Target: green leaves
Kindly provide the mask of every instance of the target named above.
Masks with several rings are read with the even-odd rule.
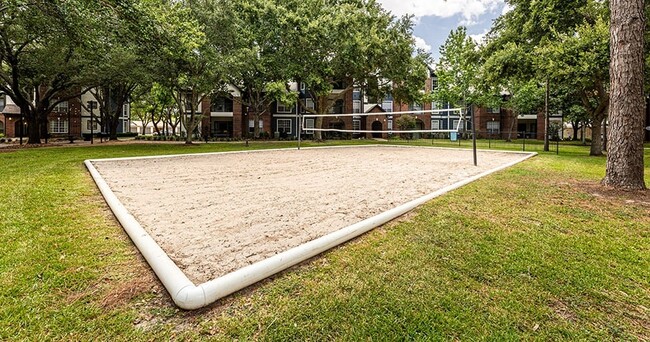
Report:
[[[477,44],[466,34],[466,28],[461,26],[456,30],[452,30],[445,43],[440,49],[441,58],[439,62],[436,66],[435,72],[438,79],[438,86],[434,93],[434,98],[440,102],[448,102],[455,106],[463,106],[467,103],[473,103],[478,100],[479,66],[478,61],[479,57]]]

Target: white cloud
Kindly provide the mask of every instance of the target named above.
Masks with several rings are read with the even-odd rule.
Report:
[[[395,15],[400,16],[406,14],[412,14],[417,18],[428,16],[434,16],[444,18],[448,18],[457,15],[461,15],[467,23],[473,23],[477,17],[500,7],[504,2],[504,0],[410,0],[377,0],[382,4],[384,8],[390,11]]]
[[[432,51],[432,47],[422,38],[415,36],[414,35],[415,44],[416,48],[424,50],[426,52],[430,52]]]
[[[511,5],[507,4],[505,4],[502,10],[501,16],[502,15],[504,15],[512,10],[514,8]]]
[[[483,40],[486,35],[489,31],[490,30],[486,29],[481,33],[475,34],[469,34],[468,36],[472,38],[478,45],[481,45],[483,42]]]

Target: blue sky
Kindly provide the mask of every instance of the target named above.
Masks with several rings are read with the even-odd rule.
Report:
[[[508,7],[503,0],[376,0],[395,15],[414,14],[415,20],[414,34],[417,46],[429,51],[437,62],[439,55],[439,48],[445,41],[450,31],[461,25],[467,27],[468,34],[479,42],[482,37],[490,28],[494,19],[507,11]]]

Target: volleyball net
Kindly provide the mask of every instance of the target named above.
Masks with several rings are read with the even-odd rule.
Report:
[[[465,108],[453,108],[449,109],[416,110],[410,111],[388,112],[376,112],[345,114],[303,114],[300,125],[301,132],[313,132],[317,131],[324,132],[355,133],[382,133],[391,134],[414,133],[460,133],[465,131],[466,113]],[[318,117],[333,119],[339,119],[342,117],[353,117],[353,119],[360,119],[363,117],[383,117],[392,121],[392,127],[385,129],[370,129],[354,128],[350,129],[333,126],[331,121],[329,128],[317,127],[314,123]],[[445,129],[425,129],[421,128],[409,129],[400,129],[396,119],[403,115],[425,115],[428,114],[441,116],[437,120],[444,120],[445,118],[453,118],[452,124]],[[372,127],[372,122],[366,124]],[[393,129],[396,125],[399,129]]]

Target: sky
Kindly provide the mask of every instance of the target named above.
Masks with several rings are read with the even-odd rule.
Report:
[[[465,26],[469,35],[479,42],[489,30],[494,19],[510,10],[503,0],[376,0],[385,8],[397,16],[408,14],[415,15],[414,20],[416,24],[414,28],[414,34],[417,46],[431,53],[436,62],[439,58],[439,49],[444,43],[451,30],[455,29],[459,26]]]

